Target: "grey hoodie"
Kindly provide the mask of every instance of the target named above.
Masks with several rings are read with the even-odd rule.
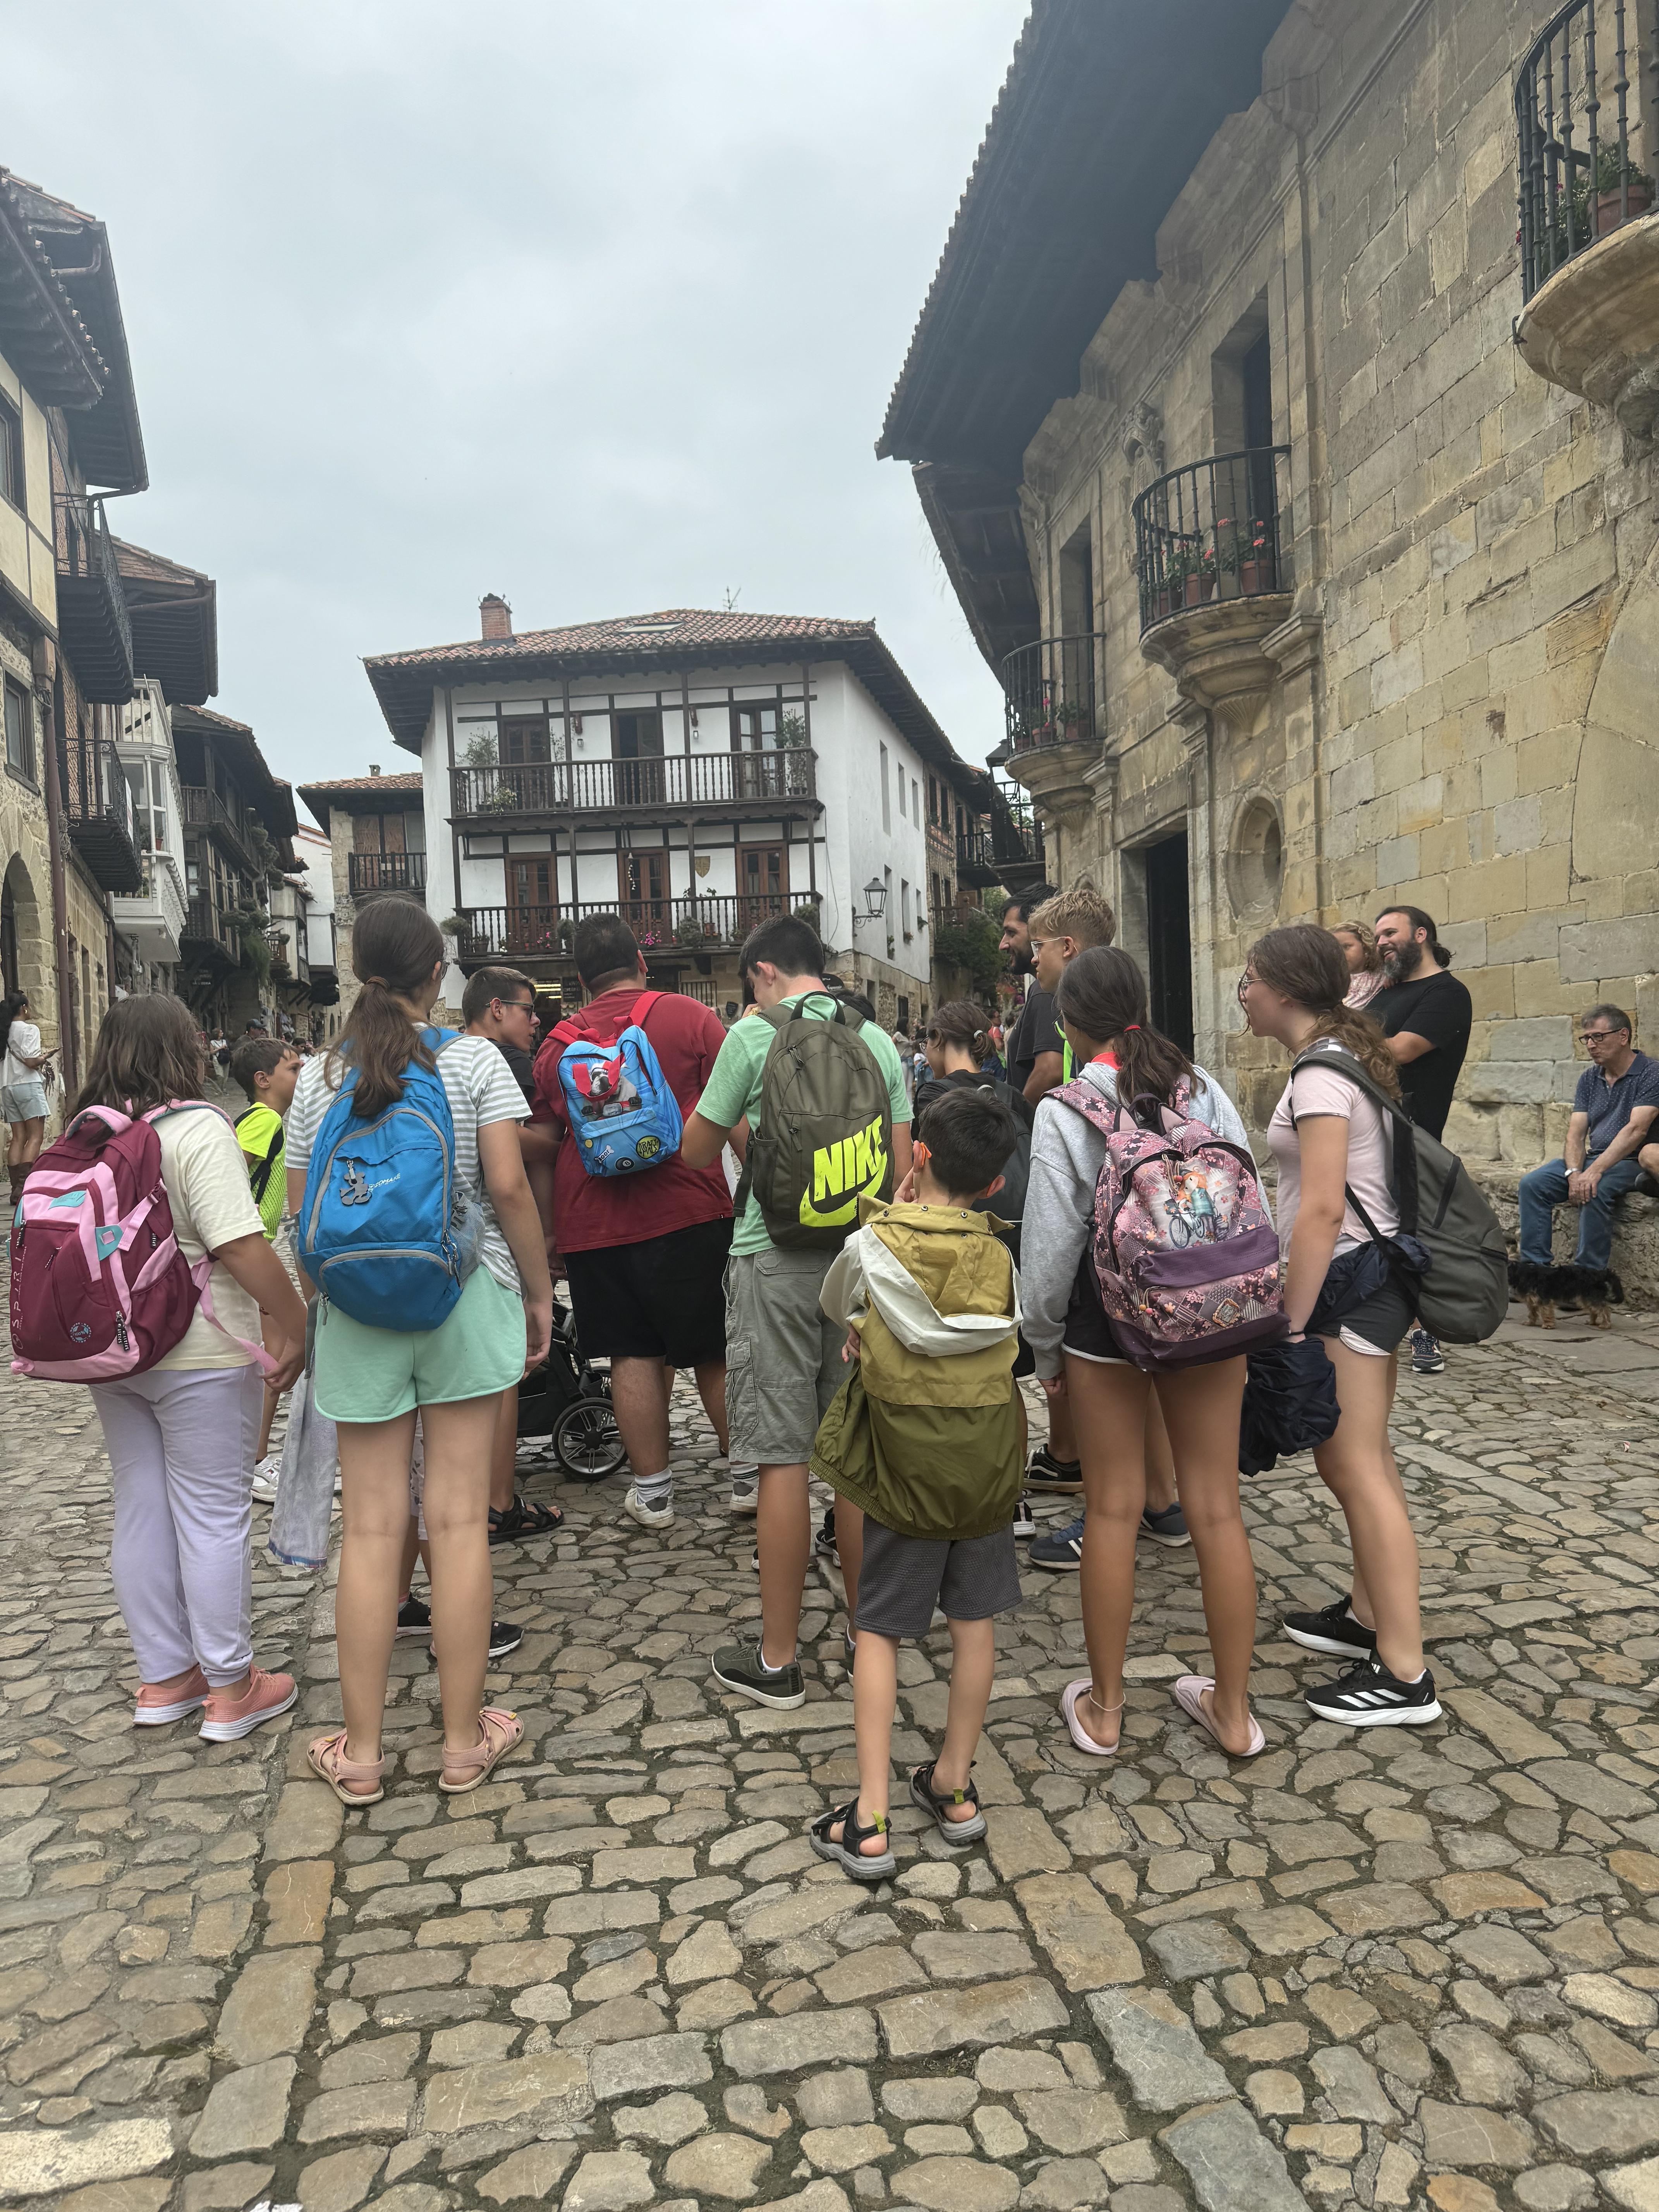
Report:
[[[1105,1155],[1105,1137],[1075,1110],[1047,1095],[1037,1105],[1031,1143],[1030,1178],[1022,1225],[1020,1273],[1026,1340],[1033,1350],[1037,1376],[1053,1376],[1060,1371],[1060,1349],[1066,1316],[1080,1260],[1091,1235],[1096,1188]],[[1249,1152],[1249,1139],[1237,1109],[1218,1083],[1199,1066],[1193,1095],[1192,1116]],[[1115,1073],[1103,1065],[1091,1062],[1078,1075],[1114,1103],[1116,1098]]]

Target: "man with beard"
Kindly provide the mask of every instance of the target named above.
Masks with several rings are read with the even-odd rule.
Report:
[[[1375,935],[1385,983],[1368,1008],[1379,1022],[1400,1070],[1402,1104],[1412,1121],[1437,1139],[1442,1137],[1470,1037],[1474,1007],[1468,989],[1447,972],[1452,956],[1438,942],[1435,921],[1415,906],[1384,909],[1375,920]],[[1419,1326],[1412,1334],[1412,1367],[1417,1374],[1436,1374],[1444,1371],[1444,1357],[1432,1334]]]

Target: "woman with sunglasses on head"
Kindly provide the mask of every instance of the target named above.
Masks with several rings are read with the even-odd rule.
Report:
[[[1253,945],[1238,994],[1251,1034],[1281,1042],[1296,1060],[1310,1054],[1331,1063],[1295,1067],[1269,1123],[1267,1139],[1279,1165],[1278,1223],[1287,1265],[1285,1298],[1291,1334],[1319,1335],[1334,1367],[1340,1419],[1334,1436],[1314,1450],[1316,1467],[1345,1514],[1355,1565],[1351,1594],[1317,1611],[1287,1615],[1285,1632],[1304,1648],[1351,1659],[1352,1672],[1306,1694],[1318,1717],[1358,1726],[1419,1724],[1437,1718],[1441,1710],[1422,1650],[1418,1551],[1388,1429],[1396,1380],[1396,1349],[1413,1323],[1415,1290],[1392,1265],[1369,1294],[1344,1291],[1361,1263],[1342,1264],[1346,1255],[1399,1234],[1400,1213],[1392,1187],[1393,1133],[1383,1110],[1340,1070],[1342,1056],[1350,1054],[1389,1097],[1399,1097],[1397,1067],[1373,1018],[1346,1004],[1352,977],[1334,934],[1309,924],[1273,930]]]
[[[1184,1676],[1174,1687],[1182,1709],[1231,1756],[1254,1756],[1266,1742],[1248,1702],[1256,1609],[1255,1573],[1239,1503],[1237,1456],[1245,1360],[1240,1354],[1150,1376],[1121,1353],[1102,1303],[1091,1259],[1097,1188],[1106,1152],[1106,1135],[1065,1101],[1063,1091],[1046,1096],[1036,1108],[1021,1282],[1026,1331],[1045,1393],[1069,1397],[1076,1425],[1086,1505],[1080,1553],[1081,1612],[1091,1673],[1066,1688],[1060,1707],[1074,1746],[1094,1757],[1118,1751],[1125,1698],[1123,1664],[1133,1605],[1136,1542],[1146,1499],[1145,1444],[1149,1400],[1155,1392],[1173,1453],[1179,1491],[1198,1564],[1214,1676]],[[1079,1082],[1145,1115],[1155,1105],[1205,1126],[1249,1152],[1243,1122],[1218,1084],[1150,1024],[1146,982],[1134,959],[1117,947],[1085,949],[1067,965],[1056,994],[1056,1012],[1072,1046]]]

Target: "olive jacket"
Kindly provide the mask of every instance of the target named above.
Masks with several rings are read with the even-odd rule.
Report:
[[[866,1199],[860,1206],[860,1225],[831,1265],[820,1296],[825,1315],[860,1333],[860,1354],[818,1429],[811,1471],[884,1527],[923,1540],[965,1540],[995,1533],[1012,1522],[1022,1473],[1018,1404],[1012,1376],[1021,1314],[1018,1277],[994,1216],[921,1204],[883,1204]]]

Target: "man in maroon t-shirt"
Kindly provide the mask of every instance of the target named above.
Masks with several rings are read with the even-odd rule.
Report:
[[[614,1410],[634,1473],[624,1509],[644,1527],[665,1528],[673,1522],[668,1409],[672,1369],[690,1367],[724,1456],[727,1451],[724,1276],[732,1237],[733,1207],[722,1163],[693,1170],[678,1155],[630,1176],[590,1176],[574,1143],[557,1067],[571,1025],[563,1024],[544,1042],[535,1062],[532,1117],[556,1132],[552,1222],[584,1355],[610,1358]],[[618,915],[585,917],[574,934],[574,963],[591,1003],[573,1021],[578,1034],[611,1042],[647,1000],[640,1023],[684,1116],[694,1110],[726,1036],[724,1026],[711,1008],[678,994],[651,994],[637,939]],[[758,1478],[753,1468],[732,1469],[732,1510],[755,1512]]]

